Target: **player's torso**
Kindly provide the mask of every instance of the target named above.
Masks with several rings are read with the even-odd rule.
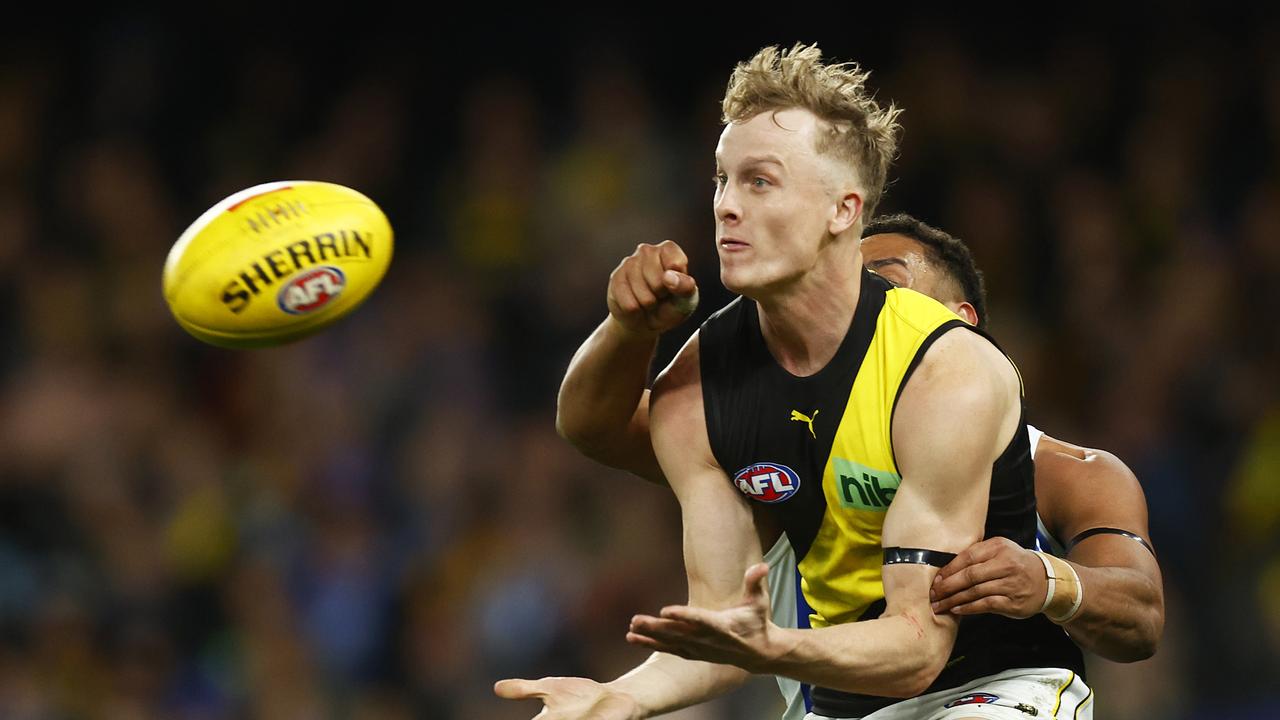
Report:
[[[901,481],[891,445],[892,412],[900,386],[925,342],[958,321],[944,306],[909,290],[891,289],[878,278],[867,273],[851,327],[832,361],[815,375],[801,378],[788,374],[773,359],[763,341],[755,305],[744,298],[736,301],[705,326],[700,340],[705,407],[712,450],[737,487],[762,512],[772,515],[785,531],[796,554],[803,593],[812,610],[814,626],[856,621],[883,598],[881,533],[886,513]]]
[[[897,395],[931,342],[961,322],[941,304],[909,290],[892,289],[875,275],[864,274],[859,304],[847,335],[832,361],[816,375],[797,379],[776,364],[763,341],[755,304],[742,298],[715,315],[700,330],[701,373],[709,439],[717,460],[759,512],[775,516],[794,549],[800,576],[800,600],[812,610],[809,620],[815,627],[878,617],[884,610],[881,530],[901,478],[892,448],[891,428]],[[994,468],[986,535],[1003,535],[1030,547],[1035,537],[1034,488],[1026,435],[1023,431]],[[963,623],[952,665],[934,685],[944,687],[1023,661],[1025,653],[1008,654],[1001,648],[1016,642],[1008,625],[984,619]],[[1032,651],[1026,661],[1044,658],[1047,666],[1064,666],[1065,633],[1036,624],[1038,633],[1049,636],[1050,652]],[[815,700],[866,710],[892,701],[815,689]],[[989,644],[978,639],[986,634],[1006,638]]]

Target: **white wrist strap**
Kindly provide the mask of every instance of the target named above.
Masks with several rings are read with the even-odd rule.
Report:
[[[1046,595],[1042,606],[1038,612],[1043,614],[1049,606],[1053,598],[1056,587],[1056,582],[1055,573],[1052,565],[1044,553],[1039,551],[1033,551],[1042,562],[1044,566],[1048,585]]]
[[[1053,600],[1057,586],[1055,563],[1051,561],[1048,555],[1039,551],[1033,551],[1041,560],[1046,570],[1047,586],[1046,598],[1040,610],[1053,622],[1057,624],[1064,624],[1070,621],[1078,612],[1082,606],[1083,594],[1083,588],[1078,574],[1071,564],[1058,558],[1053,558],[1071,573],[1071,579],[1075,585],[1075,594],[1072,605],[1064,615],[1057,617],[1050,615],[1046,612]],[[1062,580],[1068,580],[1065,576]]]

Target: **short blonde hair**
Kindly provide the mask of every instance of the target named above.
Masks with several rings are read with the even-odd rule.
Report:
[[[830,153],[854,167],[864,187],[862,218],[871,218],[882,195],[891,162],[895,158],[901,127],[897,122],[900,110],[891,104],[885,109],[880,106],[865,86],[870,74],[855,63],[823,64],[821,52],[816,44],[807,46],[798,43],[788,51],[772,46],[764,48],[749,60],[738,64],[731,75],[722,104],[722,121],[726,124],[746,121],[764,112],[802,107],[830,125],[829,131],[818,138],[816,150],[821,153]]]

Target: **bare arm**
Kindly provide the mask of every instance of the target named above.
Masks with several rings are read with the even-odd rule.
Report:
[[[696,285],[687,272],[687,258],[676,244],[668,241],[658,245],[641,245],[611,273],[607,299],[610,314],[574,354],[561,386],[558,400],[557,431],[587,456],[609,466],[624,469],[653,482],[665,484],[650,442],[647,380],[650,365],[660,334],[683,321],[697,304]]]
[[[1117,663],[1141,660],[1153,655],[1163,628],[1164,610],[1161,572],[1153,554],[1133,539],[1111,533],[1091,536],[1069,550],[1067,558],[1078,574],[1084,589],[1081,610],[1064,626],[1078,645]],[[1036,491],[1042,520],[1053,535],[1066,542],[1083,531],[1099,527],[1121,528],[1147,539],[1147,509],[1141,486],[1129,468],[1111,453],[1083,448],[1044,437],[1036,457]],[[1016,618],[1027,618],[1040,612],[1048,588],[1044,566],[1033,553],[1003,538],[993,538],[971,547],[944,568],[934,586],[935,610],[960,615],[993,612]]]
[[[640,720],[673,711],[714,698],[741,685],[748,675],[733,667],[693,661],[662,653],[655,653],[643,663],[612,682],[600,683],[585,678],[567,677],[548,677],[537,680],[507,679],[495,684],[495,693],[504,698],[513,700],[536,699],[545,705],[539,720]]]
[[[883,568],[887,612],[878,619],[813,630],[782,629],[769,622],[762,582],[763,566],[750,567],[745,576],[746,593],[735,605],[729,601],[742,585],[718,569],[701,579],[690,570],[691,606],[665,607],[660,618],[638,617],[628,638],[653,648],[696,658],[733,664],[753,672],[776,674],[846,691],[904,697],[920,693],[932,683],[948,658],[957,627],[956,619],[929,612],[928,593],[934,567],[906,565]],[[894,421],[894,445],[903,479],[885,520],[883,544],[957,552],[978,539],[983,530],[991,467],[1017,426],[1019,414],[1017,379],[1007,361],[983,339],[963,331],[950,331],[936,342],[902,393]],[[699,547],[730,544],[721,540],[686,507],[686,542],[694,546],[686,561],[701,561]],[[664,434],[655,402],[654,429],[655,446],[678,494],[687,477],[668,465],[668,456],[679,456],[681,446],[658,441]],[[968,417],[967,433],[955,433],[951,418]],[[705,599],[694,588],[697,581],[718,588]],[[717,487],[729,488],[722,475]]]
[[[1064,626],[1079,645],[1108,659],[1126,663],[1147,658],[1154,654],[1164,623],[1163,583],[1159,565],[1154,555],[1134,539],[1109,533],[1090,536],[1069,549],[1067,557],[1079,574],[1085,593],[1080,612]],[[1047,528],[1065,543],[1088,529],[1103,527],[1118,528],[1138,535],[1150,543],[1145,496],[1134,473],[1112,453],[1073,446],[1045,437],[1037,457],[1037,493],[1043,478]]]

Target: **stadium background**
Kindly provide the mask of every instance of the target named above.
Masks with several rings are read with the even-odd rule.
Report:
[[[536,708],[491,699],[497,677],[573,673],[608,679],[644,656],[622,640],[629,615],[682,599],[678,516],[668,493],[583,461],[553,433],[554,390],[574,347],[603,316],[606,274],[636,243],[675,238],[689,251],[704,294],[700,318],[726,301],[716,277],[709,198],[720,94],[731,65],[764,44],[819,40],[829,56],[862,61],[882,97],[905,107],[903,148],[882,211],[907,210],[969,240],[988,277],[994,329],[1027,375],[1034,423],[1062,438],[1112,449],[1132,465],[1145,486],[1166,582],[1169,620],[1156,658],[1129,666],[1094,663],[1099,718],[1275,718],[1280,670],[1280,200],[1280,26],[1257,11],[1029,22],[939,16],[781,19],[758,5],[700,23],[665,17],[486,17],[416,26],[396,19],[319,25],[314,15],[262,9],[196,21],[143,13],[66,24],[9,22],[0,33],[0,660],[2,718],[521,718]],[[382,204],[397,230],[396,260],[372,301],[331,333],[284,349],[236,353],[200,346],[170,321],[159,294],[160,267],[173,238],[207,206],[242,186],[284,178],[326,179],[357,187]],[[776,718],[773,689],[762,682],[682,718]],[[693,325],[662,344],[666,359]]]

